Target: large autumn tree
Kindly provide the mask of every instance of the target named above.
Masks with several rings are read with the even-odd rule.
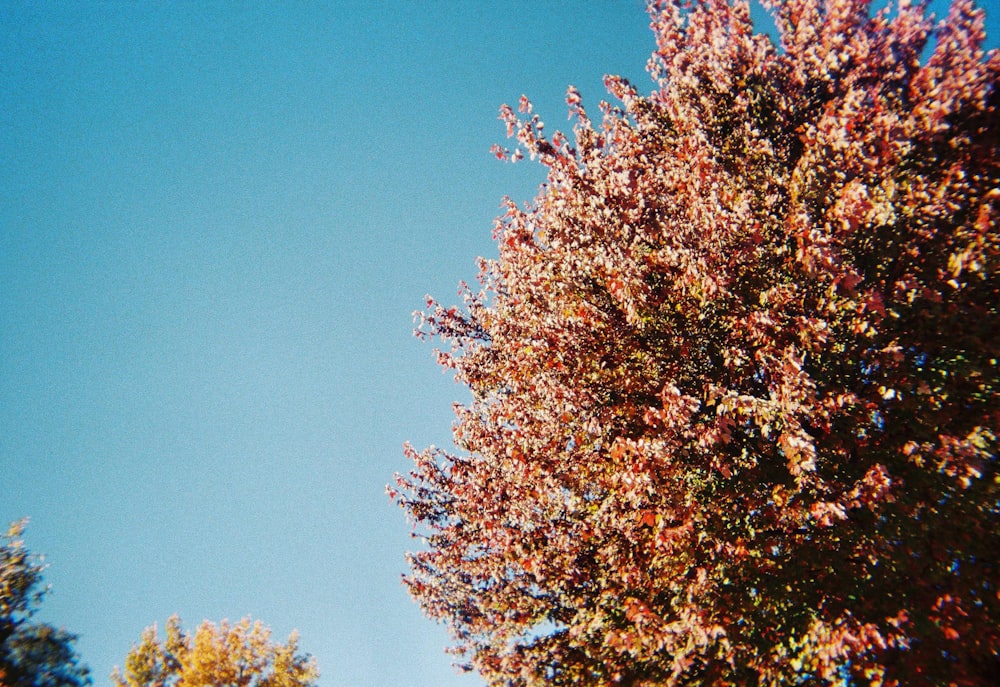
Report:
[[[500,258],[481,263],[481,290],[464,289],[464,303],[451,308],[430,300],[418,332],[447,344],[438,357],[472,393],[472,401],[456,408],[455,450],[407,448],[415,467],[394,492],[427,545],[410,557],[409,588],[428,614],[448,624],[463,660],[493,685],[763,685],[796,684],[983,685],[1000,676],[1000,476],[997,459],[1000,418],[1000,109],[1000,53],[983,53],[983,16],[970,0],[956,0],[941,25],[908,0],[876,12],[868,0],[770,0],[781,43],[755,32],[745,0],[664,0],[649,7],[658,48],[649,63],[655,87],[647,96],[621,78],[607,78],[613,99],[594,121],[573,88],[567,94],[574,132],[547,136],[526,98],[500,115],[519,145],[499,157],[531,156],[547,167],[547,180],[528,207],[510,205],[495,226]]]
[[[299,653],[297,635],[293,633],[284,644],[271,641],[271,630],[260,622],[245,618],[234,624],[224,621],[219,625],[205,620],[193,633],[185,631],[178,616],[173,616],[167,620],[165,637],[159,638],[155,624],[144,631],[139,643],[133,646],[126,658],[124,670],[116,667],[111,677],[114,687],[315,687],[319,674],[315,661],[307,654]]]
[[[43,582],[44,565],[40,557],[32,554],[25,546],[22,537],[27,520],[13,522],[0,538],[0,687],[84,687],[90,683],[88,667],[80,661],[74,646],[77,637],[63,629],[33,618],[49,588]]]

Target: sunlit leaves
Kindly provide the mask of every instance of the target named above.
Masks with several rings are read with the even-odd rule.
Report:
[[[649,5],[658,47],[649,64],[655,87],[647,97],[618,76],[605,80],[614,103],[600,103],[592,120],[577,89],[566,92],[574,130],[549,134],[528,99],[500,111],[515,150],[496,149],[501,159],[536,158],[549,173],[535,201],[524,209],[509,202],[495,229],[500,258],[481,263],[481,291],[464,288],[462,307],[428,302],[418,333],[446,344],[438,359],[473,393],[473,402],[456,408],[455,451],[407,449],[415,467],[394,493],[427,545],[412,556],[407,585],[428,614],[449,624],[463,659],[493,684],[789,684],[851,680],[858,684],[982,684],[1000,671],[998,619],[1000,360],[1000,231],[1000,55],[982,53],[982,15],[969,1],[959,0],[937,30],[921,6],[904,2],[882,10],[863,0],[773,0],[780,45],[755,32],[743,0],[661,1]]]
[[[126,658],[124,672],[116,668],[111,681],[119,687],[314,687],[319,672],[312,657],[298,652],[298,637],[294,632],[284,644],[271,642],[271,631],[260,622],[246,618],[232,625],[227,621],[217,624],[205,621],[191,634],[184,631],[177,615],[167,620],[165,639],[159,639],[155,625],[143,631],[139,644],[133,646]]]

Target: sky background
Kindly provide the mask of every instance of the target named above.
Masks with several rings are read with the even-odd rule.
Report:
[[[538,166],[501,164],[488,153],[492,143],[505,143],[497,107],[526,93],[552,129],[566,126],[565,89],[574,83],[595,113],[604,73],[622,74],[649,91],[644,65],[654,45],[641,0],[457,2],[7,2],[0,3],[0,524],[30,516],[26,545],[51,563],[45,578],[54,587],[39,617],[80,634],[77,647],[99,687],[148,625],[178,613],[191,630],[203,619],[261,618],[282,640],[297,627],[302,648],[319,659],[323,687],[475,687],[482,681],[453,672],[444,629],[423,618],[400,584],[404,552],[414,546],[404,516],[383,494],[395,471],[407,470],[400,446],[449,443],[452,402],[465,394],[435,366],[430,346],[412,339],[412,316],[427,292],[452,301],[459,280],[475,278],[475,255],[492,256],[491,225],[503,195],[527,202],[543,176]]]

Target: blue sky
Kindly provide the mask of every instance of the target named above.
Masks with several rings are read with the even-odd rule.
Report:
[[[460,279],[473,279],[475,255],[493,255],[490,231],[503,194],[525,202],[542,177],[537,166],[499,164],[487,151],[504,137],[496,109],[526,92],[551,127],[565,125],[564,89],[572,82],[595,110],[604,73],[622,73],[647,90],[643,68],[653,43],[641,0],[506,2],[5,2],[0,5],[0,522],[30,516],[27,546],[47,555],[52,591],[41,617],[81,634],[78,646],[99,687],[146,626],[178,612],[187,624],[251,615],[270,624],[281,639],[297,627],[303,648],[319,659],[324,687],[480,685],[481,681],[452,671],[444,630],[423,618],[398,582],[410,540],[403,514],[388,502],[382,489],[405,465],[400,444],[448,443],[452,403],[463,392],[434,366],[430,348],[412,339],[412,315],[428,292],[450,300]]]
[[[324,687],[477,685],[479,680],[454,675],[443,629],[424,619],[398,582],[410,541],[404,516],[383,494],[395,471],[406,470],[402,442],[447,444],[458,387],[435,367],[430,348],[412,338],[412,313],[429,293],[452,299],[458,280],[475,276],[474,256],[494,253],[489,236],[502,195],[528,200],[542,176],[536,166],[499,164],[488,150],[504,138],[497,108],[528,92],[552,125],[565,122],[564,89],[573,82],[596,103],[604,72],[620,72],[640,80],[652,42],[641,1],[562,3],[340,2],[0,3],[0,514],[3,522],[30,515],[27,544],[47,556],[53,592],[44,605],[44,617],[81,635],[78,646],[100,687],[144,627],[178,612],[187,624],[253,614],[283,637],[295,627],[322,667]]]

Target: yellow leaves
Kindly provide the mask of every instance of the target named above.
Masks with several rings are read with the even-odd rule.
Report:
[[[285,644],[270,642],[271,630],[259,622],[245,618],[234,624],[224,621],[217,625],[206,620],[198,627],[193,636],[183,631],[178,616],[168,619],[166,642],[158,641],[155,625],[144,630],[141,643],[128,653],[124,674],[116,668],[111,680],[119,687],[249,687],[313,687],[318,676],[318,670],[312,658],[297,654],[298,636],[294,632]]]
[[[850,326],[850,331],[856,335],[862,335],[868,338],[874,338],[878,332],[877,328],[868,320],[859,317],[853,319]]]
[[[772,490],[771,498],[775,505],[780,508],[784,506],[789,501],[789,494],[787,490],[780,485],[776,485]]]

